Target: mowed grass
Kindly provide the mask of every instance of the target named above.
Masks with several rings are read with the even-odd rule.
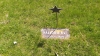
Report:
[[[100,0],[0,0],[0,56],[56,56],[55,53],[56,53],[60,56],[100,56]],[[68,28],[70,31],[70,35],[71,35],[70,39],[66,40],[62,40],[58,39],[57,40],[49,39],[42,39],[41,36],[41,29],[44,28],[55,28],[56,24],[56,22],[55,13],[51,13],[53,12],[48,9],[52,8],[56,5],[58,8],[62,8],[62,9],[58,15],[59,22],[58,24],[58,28]],[[19,42],[15,45],[12,43],[15,41]]]

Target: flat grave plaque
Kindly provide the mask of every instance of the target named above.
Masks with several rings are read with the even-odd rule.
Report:
[[[42,37],[43,38],[47,38],[60,39],[68,39],[70,37],[69,30],[70,29],[41,29]]]

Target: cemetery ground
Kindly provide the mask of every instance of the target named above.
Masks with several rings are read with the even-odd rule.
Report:
[[[41,0],[0,0],[0,56],[56,56],[55,53],[56,53],[60,56],[100,56],[100,0],[43,0],[45,1]],[[62,8],[62,9],[58,15],[59,22],[58,23],[58,28],[68,28],[70,31],[70,39],[65,40],[55,39],[42,39],[40,30],[43,28],[55,28],[56,22],[55,13],[51,13],[53,12],[48,9],[52,8],[56,5],[58,8]],[[16,41],[15,44],[12,42]]]

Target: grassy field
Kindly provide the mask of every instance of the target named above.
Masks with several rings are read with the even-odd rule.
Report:
[[[45,1],[39,0],[0,0],[0,56],[56,56],[55,53],[56,53],[60,56],[100,56],[100,0],[43,0]],[[59,21],[58,29],[59,28],[66,28],[70,29],[70,33],[71,35],[70,39],[66,40],[61,40],[57,39],[57,40],[50,39],[46,40],[41,38],[41,31],[39,31],[43,28],[55,28],[56,21],[55,14],[56,13],[52,13],[49,9],[56,5],[58,7],[63,9],[63,11],[62,9],[58,15]],[[15,41],[19,42],[15,45],[12,43]]]

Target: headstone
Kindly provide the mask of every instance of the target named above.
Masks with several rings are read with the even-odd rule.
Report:
[[[41,29],[42,37],[43,38],[50,38],[57,39],[55,38],[60,39],[68,39],[70,37],[69,30],[70,29]]]

